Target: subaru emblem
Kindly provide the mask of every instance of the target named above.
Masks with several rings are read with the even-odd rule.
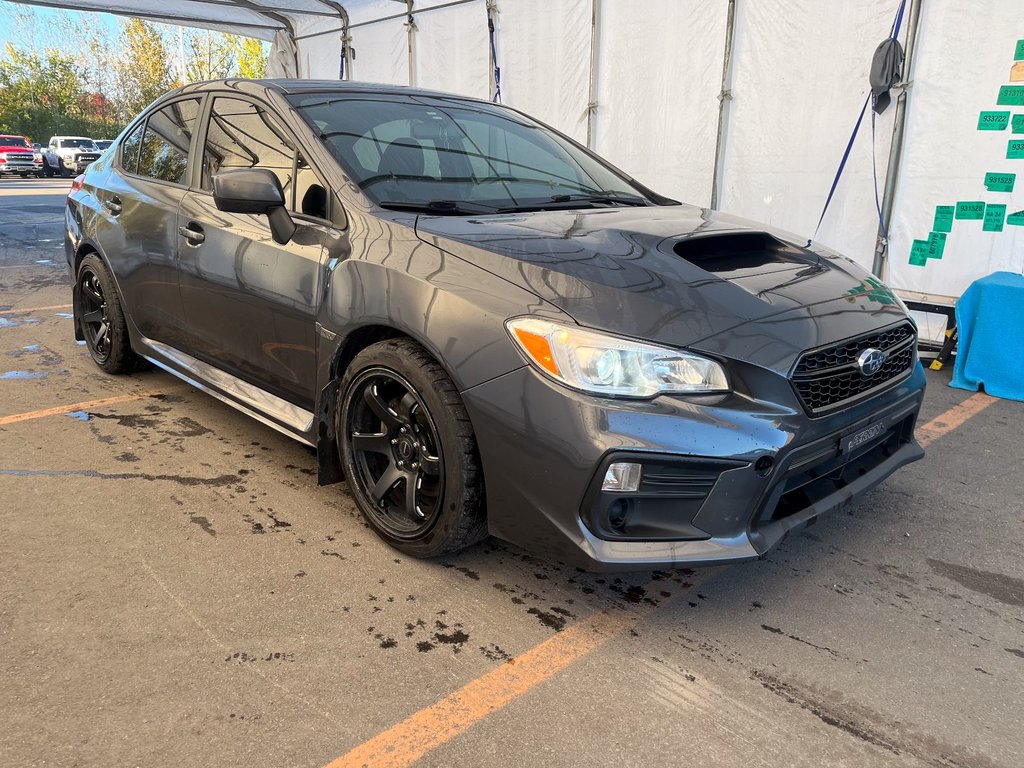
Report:
[[[863,376],[870,377],[874,375],[880,370],[886,359],[886,354],[881,350],[874,348],[867,348],[861,352],[856,361],[857,365]]]

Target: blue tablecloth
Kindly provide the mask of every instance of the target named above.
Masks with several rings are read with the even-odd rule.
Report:
[[[982,385],[988,394],[1001,398],[1024,400],[1024,275],[1008,272],[996,272],[974,282],[955,305],[958,330],[958,348],[951,386],[976,392]]]

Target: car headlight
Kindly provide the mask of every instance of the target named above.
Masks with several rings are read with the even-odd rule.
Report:
[[[723,367],[713,360],[685,351],[664,347],[574,326],[531,317],[509,319],[506,324],[511,336],[530,362],[543,372],[570,387],[599,395],[647,398],[666,393],[684,393],[688,394],[725,392],[730,389]]]

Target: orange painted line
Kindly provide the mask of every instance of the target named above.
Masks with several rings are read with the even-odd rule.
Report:
[[[34,411],[0,417],[0,426],[48,417],[55,415],[63,415],[74,411],[90,409],[119,403],[132,401],[167,393],[166,389],[159,390],[148,390],[136,394],[124,395],[82,402]]]
[[[5,310],[0,310],[0,315],[16,314],[50,310],[70,309],[74,305],[70,304],[65,304],[63,305],[56,305],[37,307],[22,308],[17,308]]]
[[[919,443],[924,447],[960,426],[969,419],[981,412],[998,400],[980,391],[921,426],[917,427],[916,436]]]
[[[580,621],[531,649],[409,717],[327,764],[324,768],[407,768],[427,753],[451,740],[494,712],[551,678],[574,662],[599,648],[629,628],[654,608],[645,607],[638,612],[609,614],[596,613]],[[917,429],[918,442],[925,446],[960,426],[997,400],[983,393],[977,393]]]
[[[411,716],[329,763],[325,768],[405,768],[432,750],[456,737],[476,723],[547,680],[580,658],[592,652],[629,628],[654,608],[646,606],[637,612],[596,613],[572,625],[545,641]]]

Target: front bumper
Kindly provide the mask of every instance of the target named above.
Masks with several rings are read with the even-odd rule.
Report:
[[[874,487],[900,467],[924,456],[912,435],[925,387],[924,371],[918,363],[909,377],[876,396],[824,418],[811,418],[792,404],[780,405],[734,394],[687,399],[663,397],[650,401],[625,401],[593,397],[565,389],[525,367],[462,393],[477,436],[486,481],[488,522],[492,534],[554,559],[592,570],[637,570],[734,562],[758,558],[783,540],[788,533],[813,521],[818,515],[845,505]],[[609,535],[593,522],[591,510],[608,462],[636,458],[658,462],[704,463],[715,468],[710,491],[696,504],[680,504],[678,527],[686,537]],[[877,436],[843,456],[840,438],[877,425]],[[764,472],[765,457],[772,459],[770,471]]]
[[[35,173],[37,168],[31,156],[24,157],[7,155],[5,163],[0,163],[0,173],[18,174],[27,173]]]

